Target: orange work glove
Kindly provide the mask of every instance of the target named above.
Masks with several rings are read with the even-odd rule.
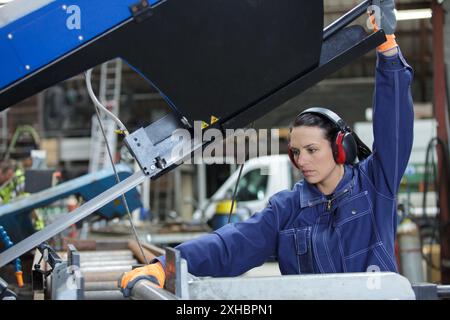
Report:
[[[145,279],[150,281],[154,283],[157,287],[162,288],[164,287],[165,279],[165,272],[161,262],[150,264],[143,267],[140,267],[130,271],[123,274],[119,280],[119,286],[125,298],[131,296],[131,291],[134,285],[139,281]]]
[[[388,51],[394,48],[398,47],[395,34],[387,34],[386,37],[387,41],[377,47],[377,51],[381,53]],[[374,15],[373,14],[369,17],[375,32],[376,32],[380,29],[379,28],[376,23]]]

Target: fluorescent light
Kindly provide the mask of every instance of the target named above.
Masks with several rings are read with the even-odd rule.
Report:
[[[424,19],[430,19],[432,16],[432,11],[433,10],[425,8],[427,9],[422,9],[402,10],[396,10],[396,15],[397,21],[413,20]]]

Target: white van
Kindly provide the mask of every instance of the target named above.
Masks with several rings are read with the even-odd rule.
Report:
[[[271,196],[280,191],[291,188],[301,178],[301,174],[291,163],[288,155],[271,155],[248,160],[244,165],[240,180],[236,197],[237,213],[243,220],[266,207]],[[236,170],[201,208],[195,211],[193,216],[194,220],[201,220],[206,221],[213,217],[218,202],[227,199],[231,199],[234,191],[237,179],[240,171]]]

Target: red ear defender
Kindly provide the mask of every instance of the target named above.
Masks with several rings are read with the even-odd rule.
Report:
[[[288,147],[288,155],[293,165],[298,169],[299,169],[299,168],[295,160],[295,158],[292,150],[289,144]]]
[[[345,133],[341,131],[339,131],[337,135],[335,145],[336,145],[336,149],[335,160],[337,164],[344,164],[346,161],[346,153],[344,149],[343,142],[345,135]]]

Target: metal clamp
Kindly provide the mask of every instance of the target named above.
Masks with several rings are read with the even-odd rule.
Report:
[[[51,277],[51,294],[52,300],[84,300],[84,278],[81,272],[80,265],[80,255],[73,245],[68,245],[68,249],[67,254],[68,260],[63,262],[57,263],[54,268]]]

